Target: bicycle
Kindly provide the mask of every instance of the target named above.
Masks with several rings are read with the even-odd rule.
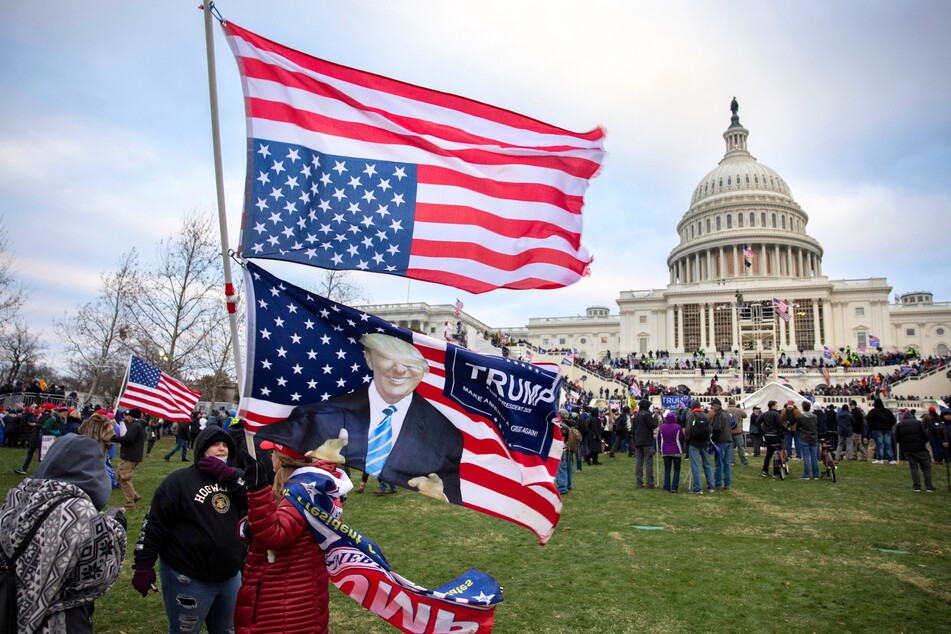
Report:
[[[820,462],[823,466],[824,470],[820,477],[829,477],[833,483],[837,482],[836,467],[836,463],[834,457],[834,453],[826,438],[820,438]]]
[[[775,448],[773,456],[773,468],[774,476],[782,480],[785,480],[789,473],[788,460],[782,440],[782,439],[777,444],[772,445]]]

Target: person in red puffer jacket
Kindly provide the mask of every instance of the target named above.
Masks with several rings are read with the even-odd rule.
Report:
[[[291,633],[297,634],[324,633],[328,631],[329,604],[328,573],[324,556],[300,512],[282,495],[285,484],[296,469],[306,466],[317,467],[333,473],[338,465],[331,462],[314,460],[286,447],[265,441],[261,445],[263,449],[273,449],[271,456],[275,476],[272,487],[267,487],[267,477],[263,474],[249,485],[247,523],[241,527],[242,534],[250,534],[250,547],[245,562],[235,610],[235,634]],[[264,466],[257,464],[248,467],[263,473]],[[251,473],[246,470],[246,478],[251,480]]]

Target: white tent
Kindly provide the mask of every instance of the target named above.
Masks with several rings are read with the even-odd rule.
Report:
[[[801,404],[803,400],[809,400],[792,389],[780,383],[771,382],[759,390],[747,396],[740,402],[740,406],[749,413],[753,407],[759,406],[764,412],[767,408],[768,401],[776,401],[780,409],[791,399],[795,402],[797,408],[801,408]]]

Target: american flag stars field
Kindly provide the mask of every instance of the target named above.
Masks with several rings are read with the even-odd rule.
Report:
[[[409,261],[410,243],[413,233],[416,181],[415,165],[332,156],[297,145],[256,141],[254,155],[255,195],[245,222],[245,257],[273,257],[321,267],[395,273],[405,271]]]

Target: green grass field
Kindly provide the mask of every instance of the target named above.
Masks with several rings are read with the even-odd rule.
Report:
[[[497,633],[597,632],[948,632],[951,621],[951,557],[948,552],[951,505],[944,465],[934,469],[938,494],[913,493],[907,465],[841,464],[839,483],[800,481],[802,463],[793,461],[791,480],[761,479],[758,466],[735,467],[733,491],[699,496],[633,488],[634,460],[620,455],[576,474],[574,491],[565,497],[562,518],[549,544],[540,548],[531,533],[515,525],[401,490],[396,496],[351,495],[345,507],[345,520],[379,543],[395,571],[424,586],[436,587],[473,566],[494,575],[504,587],[505,600],[495,612]],[[167,626],[160,594],[143,598],[130,587],[131,565],[128,559],[117,584],[96,603],[96,632],[165,633]],[[161,461],[174,442],[164,438],[135,473],[135,485],[145,499],[129,518],[130,553],[151,494],[164,475],[184,463]],[[396,631],[336,590],[331,588],[331,632],[359,634]],[[24,449],[0,449],[0,488],[4,492],[22,479],[11,470],[22,463]],[[122,505],[121,493],[115,490],[112,503]]]

